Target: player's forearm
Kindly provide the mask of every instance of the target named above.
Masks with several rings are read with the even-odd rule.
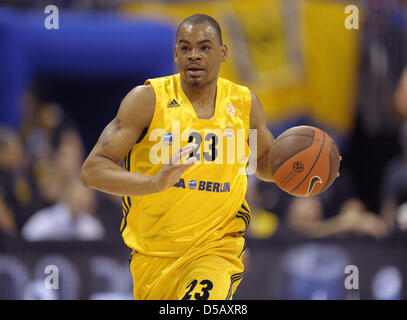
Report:
[[[274,182],[272,173],[270,167],[269,163],[270,161],[270,157],[271,147],[270,149],[257,159],[257,166],[255,176],[261,180],[268,182]]]
[[[152,183],[153,176],[139,173],[129,172],[109,159],[99,156],[92,159],[87,159],[82,167],[81,176],[83,182],[87,187],[108,193],[120,196],[145,195],[156,192]]]

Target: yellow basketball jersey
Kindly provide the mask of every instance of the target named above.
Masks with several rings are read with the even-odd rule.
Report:
[[[243,235],[251,219],[249,208],[245,198],[247,186],[247,176],[245,170],[249,153],[248,143],[251,96],[249,89],[221,78],[217,82],[216,106],[212,119],[199,119],[192,105],[181,88],[180,73],[170,76],[147,80],[145,84],[151,84],[156,94],[156,106],[150,126],[141,141],[134,145],[125,159],[125,166],[129,171],[153,175],[157,173],[171,154],[189,142],[195,142],[198,146],[192,153],[199,161],[186,170],[176,184],[163,192],[142,196],[124,197],[122,202],[124,215],[121,227],[122,235],[126,245],[137,251],[148,255],[174,257],[178,257],[190,249],[222,238],[226,235]]]

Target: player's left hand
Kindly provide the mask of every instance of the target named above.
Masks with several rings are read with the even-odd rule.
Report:
[[[190,167],[198,160],[194,157],[189,158],[185,160],[189,155],[198,145],[190,143],[176,151],[169,160],[168,163],[165,163],[157,174],[153,177],[152,181],[152,185],[154,192],[160,192],[164,191],[175,184],[180,178],[184,171]]]

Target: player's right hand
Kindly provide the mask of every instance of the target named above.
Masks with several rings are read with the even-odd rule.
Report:
[[[175,184],[180,178],[184,171],[193,165],[197,160],[194,156],[185,160],[189,155],[197,146],[196,144],[189,143],[175,152],[169,160],[169,161],[162,166],[160,170],[152,179],[152,187],[155,192],[160,192],[164,191]]]

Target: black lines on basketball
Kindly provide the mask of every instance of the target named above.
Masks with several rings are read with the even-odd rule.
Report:
[[[309,170],[305,177],[303,179],[295,188],[290,191],[293,192],[305,181],[305,180],[309,175],[311,171],[312,171],[320,156],[323,148],[325,144],[325,133],[323,133],[323,141],[317,156],[312,166]]]
[[[271,153],[275,152],[281,156],[275,158],[275,160],[271,164],[271,169],[273,173],[277,171],[281,165],[297,154],[308,148],[312,145],[314,138],[314,134],[310,135],[300,134],[294,134],[290,135],[287,135],[283,137],[276,139],[273,145]],[[296,150],[293,154],[292,150]]]
[[[340,160],[339,152],[332,138],[326,133],[316,127],[306,126],[300,126],[291,128],[282,133],[277,139],[271,150],[270,159],[270,167],[274,165],[273,178],[276,184],[283,190],[292,195],[302,197],[315,196],[328,188],[338,175]]]

